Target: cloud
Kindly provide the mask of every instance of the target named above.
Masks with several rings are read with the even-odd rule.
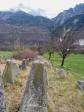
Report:
[[[36,15],[40,14],[41,15],[51,17],[57,16],[56,15],[64,10],[68,9],[75,6],[75,5],[80,3],[84,3],[84,0],[0,0],[0,10],[9,10],[11,8],[17,7],[17,9],[25,9],[25,10],[30,12],[31,14]]]
[[[20,4],[14,8],[9,9],[12,11],[19,11],[20,10],[32,15],[37,16],[47,16],[47,15],[46,11],[40,8],[36,9],[34,9],[30,7],[26,6],[22,4]]]

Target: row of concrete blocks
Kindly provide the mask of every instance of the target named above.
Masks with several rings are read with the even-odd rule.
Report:
[[[2,76],[4,83],[14,83],[18,74],[21,72],[19,71],[26,69],[29,63],[29,61],[25,59],[21,61],[23,62],[20,64],[21,65],[14,63],[16,62],[14,62],[10,60],[7,61],[6,64],[5,68],[2,74]]]
[[[25,91],[23,97],[19,110],[19,112],[48,112],[48,107],[47,92],[47,84],[48,86],[47,77],[47,73],[44,67],[44,64],[43,63],[38,61],[34,61],[32,65],[30,73],[28,77],[28,79],[26,85]],[[4,89],[2,81],[0,81],[1,82],[0,91],[0,112],[8,112],[8,108],[5,96],[4,95],[4,91],[3,91]]]
[[[19,112],[48,112],[48,105],[47,90],[48,83],[47,78],[47,74],[46,70],[44,66],[44,63],[40,61],[34,61],[32,65],[30,73],[27,81],[25,90],[22,100],[19,110]],[[0,80],[0,112],[8,112],[8,108],[5,96],[4,95],[4,89],[2,80]],[[77,86],[81,89],[79,90],[84,90],[84,81],[77,81]],[[61,73],[63,72],[61,69]]]

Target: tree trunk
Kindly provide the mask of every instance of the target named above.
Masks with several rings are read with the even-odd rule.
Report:
[[[53,53],[49,52],[49,61],[51,58],[51,54]]]
[[[61,66],[62,68],[64,65],[64,64],[66,56],[63,56]]]

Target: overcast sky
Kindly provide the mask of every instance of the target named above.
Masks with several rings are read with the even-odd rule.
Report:
[[[0,0],[0,10],[8,10],[12,8],[16,8],[17,7],[18,9],[18,5],[21,9],[21,7],[25,9],[26,11],[28,9],[33,11],[34,13],[34,11],[40,13],[45,16],[46,15],[49,17],[54,17],[55,16],[60,12],[66,9],[73,7],[77,4],[82,3],[84,3],[84,0]]]

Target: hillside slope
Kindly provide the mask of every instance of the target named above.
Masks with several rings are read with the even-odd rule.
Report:
[[[6,48],[4,47],[9,48],[13,48],[17,46],[18,44],[18,46],[21,45],[25,47],[30,47],[35,45],[39,45],[38,44],[34,44],[40,42],[40,45],[44,44],[50,37],[50,33],[48,29],[34,26],[33,27],[31,26],[32,27],[21,26],[17,26],[6,24],[0,24],[0,48]]]
[[[53,24],[53,21],[45,17],[39,16],[34,16],[27,13],[23,11],[13,11],[15,12],[9,11],[1,11],[0,14],[0,22],[3,23],[14,25],[18,25],[22,26],[20,25],[33,26],[37,26],[49,28],[52,28]]]
[[[72,17],[73,17],[77,15],[84,14],[84,3],[77,5],[73,8],[71,8],[60,13],[59,15],[52,19],[54,22],[54,26],[57,27],[61,25],[66,21]]]
[[[75,32],[73,33],[75,33],[73,38],[74,38],[78,39],[76,38],[80,39],[84,39],[84,14],[79,14],[81,15],[77,15],[73,17],[72,17],[66,21],[61,25],[53,30],[55,37],[59,38],[59,36],[63,33],[65,29],[71,29],[71,30]]]

